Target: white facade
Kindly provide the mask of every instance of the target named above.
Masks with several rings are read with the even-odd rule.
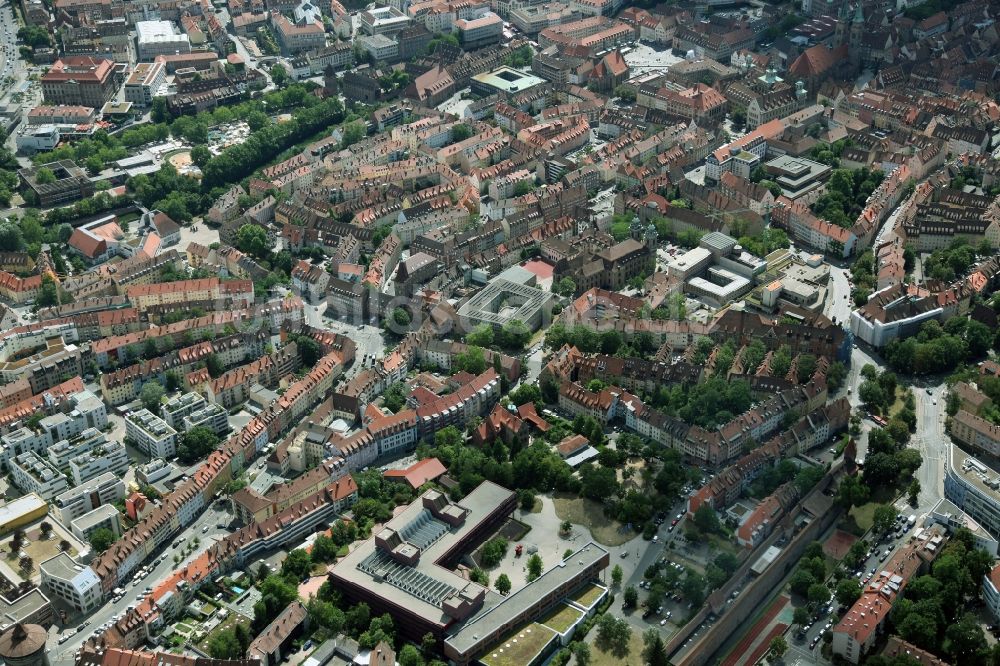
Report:
[[[91,535],[99,529],[108,529],[116,538],[122,536],[121,514],[113,505],[104,504],[83,515],[70,523],[70,528],[75,536],[85,542],[89,542]]]
[[[87,613],[99,606],[103,598],[100,580],[90,568],[77,564],[67,553],[62,553],[39,564],[42,586],[80,612]]]
[[[70,471],[75,485],[80,485],[106,472],[110,472],[118,476],[123,476],[129,467],[130,461],[124,445],[115,441],[96,448],[73,459],[69,463]]]
[[[208,428],[220,436],[229,430],[228,411],[220,405],[215,403],[211,403],[205,405],[187,416],[183,417],[182,428],[185,433],[195,427],[204,427]]]
[[[152,62],[159,55],[185,54],[192,52],[189,37],[181,33],[172,21],[137,21],[135,25],[137,35],[138,59]]]
[[[53,467],[33,452],[26,452],[11,459],[8,464],[14,484],[25,492],[34,492],[47,501],[51,500],[68,487],[66,479],[61,472]]]
[[[26,127],[16,135],[16,144],[18,151],[27,152],[44,152],[53,150],[59,143],[61,137],[58,126],[49,124],[50,125],[43,125]]]
[[[101,475],[80,486],[64,491],[55,497],[53,503],[60,522],[68,526],[71,522],[103,504],[111,504],[125,498],[126,490],[123,480],[109,472]]]
[[[176,454],[177,432],[162,419],[144,408],[127,415],[125,419],[126,429],[126,436],[134,442],[137,447],[151,457],[169,459]]]

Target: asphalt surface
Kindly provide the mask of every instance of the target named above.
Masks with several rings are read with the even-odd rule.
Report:
[[[228,535],[232,531],[228,525],[234,518],[228,511],[228,503],[221,506],[214,502],[187,528],[168,542],[155,554],[156,558],[166,555],[161,561],[155,563],[151,572],[141,579],[136,578],[137,572],[120,587],[126,591],[124,597],[117,602],[107,602],[88,617],[83,618],[78,614],[70,614],[65,627],[57,621],[49,631],[50,661],[55,664],[73,663],[75,653],[86,639],[98,631],[101,625],[115,620],[118,616],[137,604],[137,596],[147,587],[153,587],[168,577],[185,563],[201,554],[210,544]],[[200,543],[178,565],[173,562],[174,555],[185,552],[184,545],[191,542],[196,536]],[[60,644],[60,637],[68,634],[71,638]],[[174,548],[172,544],[182,539],[181,547]],[[85,624],[83,631],[76,631],[80,624]],[[226,528],[218,528],[217,524],[226,524]]]

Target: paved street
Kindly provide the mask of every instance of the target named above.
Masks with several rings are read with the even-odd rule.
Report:
[[[180,534],[169,541],[159,552],[165,556],[162,561],[156,563],[146,577],[122,586],[126,593],[119,602],[107,603],[85,619],[76,614],[70,614],[65,628],[58,622],[50,628],[49,637],[50,661],[57,665],[73,661],[73,655],[87,637],[96,631],[103,624],[111,621],[127,609],[136,605],[137,597],[147,586],[151,587],[166,578],[177,568],[197,556],[214,541],[231,533],[230,527],[218,528],[218,524],[228,525],[232,518],[226,507],[213,504],[196,519],[194,523]],[[192,541],[196,536],[201,543],[177,566],[173,560],[174,555],[183,552],[183,545]],[[59,637],[72,633],[69,641],[58,644]],[[174,549],[172,544],[179,539],[183,540],[181,547]],[[86,625],[81,633],[76,630],[82,622]]]

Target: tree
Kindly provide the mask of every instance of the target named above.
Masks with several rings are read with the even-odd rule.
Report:
[[[498,565],[506,554],[508,547],[508,541],[502,537],[494,537],[487,542],[483,547],[481,557],[482,565],[488,568],[494,567]]]
[[[314,366],[318,360],[322,357],[322,349],[317,341],[308,336],[300,335],[295,340],[298,353],[303,365],[310,368]]]
[[[211,378],[216,378],[222,375],[225,371],[225,367],[216,353],[211,353],[205,358],[206,368]]]
[[[240,645],[233,630],[230,629],[219,632],[212,637],[209,642],[208,649],[210,656],[216,659],[241,659],[243,655],[240,651]]]
[[[621,565],[615,564],[613,568],[611,573],[612,581],[614,586],[620,586],[622,582],[623,576],[623,571]]]
[[[24,556],[19,559],[19,565],[20,569],[24,572],[30,573],[33,567],[33,559],[29,556]]]
[[[559,282],[555,290],[558,295],[566,297],[571,297],[575,295],[577,288],[576,284],[570,277],[564,277]]]
[[[787,642],[783,636],[778,635],[771,639],[769,646],[770,651],[775,657],[780,658],[785,654],[788,648]]]
[[[244,224],[238,229],[236,237],[236,247],[243,252],[251,255],[256,258],[261,259],[268,257],[270,250],[266,231],[263,227],[253,224]]]
[[[165,97],[154,97],[152,102],[151,111],[151,118],[152,122],[157,124],[166,122],[169,118],[169,114],[166,99]]]
[[[55,182],[56,178],[54,172],[50,169],[46,167],[40,167],[35,174],[35,179],[38,184],[50,184]]]
[[[165,394],[165,390],[161,384],[155,380],[146,383],[142,388],[140,394],[140,400],[143,406],[151,412],[158,415],[162,398]]]
[[[331,538],[324,535],[318,535],[314,541],[310,554],[311,559],[317,562],[324,562],[326,563],[335,561],[338,548]]]
[[[213,156],[207,147],[203,145],[195,145],[191,151],[191,156],[193,163],[199,167],[202,167],[206,165]]]
[[[452,127],[451,132],[451,137],[454,143],[460,142],[472,136],[472,129],[467,125],[463,123],[459,123]]]
[[[718,517],[714,510],[706,502],[699,506],[694,515],[694,523],[702,533],[707,534],[712,533],[720,529],[720,525]]]
[[[918,497],[921,490],[921,486],[918,479],[915,478],[911,480],[908,486],[908,498],[909,502],[912,506],[916,506],[918,501]]]
[[[643,663],[649,666],[669,666],[669,661],[666,654],[666,649],[660,632],[656,629],[651,628],[643,633],[643,639],[644,647],[642,653]]]
[[[366,129],[365,124],[360,120],[349,123],[343,127],[343,131],[340,149],[343,149],[355,144],[362,140],[366,134]]]
[[[531,582],[541,576],[543,568],[543,563],[542,559],[538,553],[534,553],[528,558],[527,565],[527,581]]]
[[[104,528],[98,528],[91,533],[89,541],[95,552],[102,553],[117,539],[114,534],[110,529]]]
[[[287,70],[280,64],[275,63],[270,69],[268,73],[276,87],[281,88],[288,80],[289,76]]]
[[[511,591],[512,584],[507,574],[501,573],[494,582],[494,586],[501,595],[506,596]]]
[[[237,622],[233,628],[234,637],[235,637],[240,648],[239,655],[244,656],[251,642],[252,638],[245,623],[241,622]]]
[[[843,606],[851,606],[861,595],[861,590],[860,586],[856,580],[849,578],[845,578],[838,582],[835,592],[836,598],[839,604]]]
[[[187,431],[183,436],[177,448],[178,458],[185,463],[193,463],[206,457],[218,446],[220,439],[216,433],[209,428],[202,426],[196,426]]]
[[[397,660],[400,666],[424,666],[425,662],[420,652],[417,647],[411,644],[405,644],[397,655]]]
[[[623,608],[635,608],[638,602],[638,592],[634,586],[629,585],[624,588],[623,593]]]
[[[896,518],[896,511],[893,506],[885,505],[879,505],[875,508],[873,520],[873,528],[877,534],[883,534],[889,530],[895,522]]]
[[[68,540],[62,539],[59,544],[59,548],[60,552],[69,552],[72,548],[71,544]]]
[[[810,585],[807,592],[807,597],[810,603],[815,604],[822,604],[828,601],[830,597],[830,593],[827,587],[821,582],[817,582]]]
[[[810,615],[808,609],[804,606],[800,606],[795,608],[793,615],[793,622],[801,627],[803,627],[810,622]]]
[[[577,641],[572,644],[572,651],[579,666],[587,666],[591,663],[592,657],[590,649],[588,644],[582,641]]]
[[[52,524],[44,520],[40,525],[41,535],[43,539],[47,539],[51,534],[53,530]]]
[[[597,641],[600,646],[618,656],[622,656],[628,651],[628,644],[631,637],[631,628],[625,619],[617,618],[608,613],[604,613],[598,621],[597,626]]]

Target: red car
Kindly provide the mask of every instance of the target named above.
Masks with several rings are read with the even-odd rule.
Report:
[[[677,520],[679,519],[675,519],[671,521],[671,526],[676,526],[679,521]]]

